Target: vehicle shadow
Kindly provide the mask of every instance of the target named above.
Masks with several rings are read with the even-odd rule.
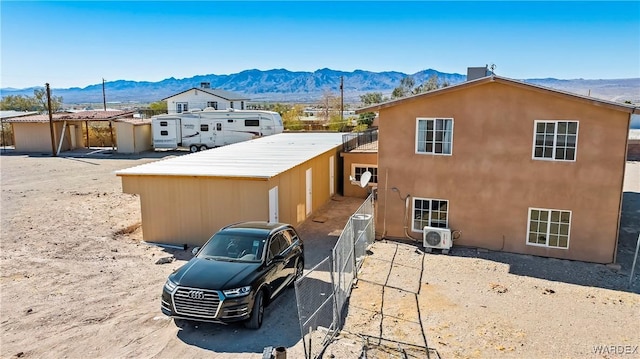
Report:
[[[265,347],[277,347],[281,346],[289,348],[301,341],[301,334],[296,302],[295,290],[291,286],[282,293],[266,308],[262,326],[259,330],[245,329],[241,322],[227,325],[222,324],[182,321],[178,320],[176,324],[180,329],[176,336],[186,344],[196,346],[217,353],[262,353]]]

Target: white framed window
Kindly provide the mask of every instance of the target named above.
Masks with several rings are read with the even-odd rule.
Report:
[[[527,245],[540,246],[553,248],[568,249],[569,243],[572,212],[567,210],[548,209],[536,208],[529,208],[529,220],[527,232]]]
[[[452,155],[453,133],[453,118],[417,118],[416,131],[416,153],[428,154]]]
[[[351,169],[351,175],[354,179],[353,182],[359,183],[363,173],[369,171],[372,175],[368,185],[377,185],[378,181],[378,175],[377,170],[378,170],[377,166],[373,165],[363,164],[352,164]]]
[[[234,107],[234,103],[232,100],[230,103],[230,108],[233,109]]]
[[[422,232],[425,226],[444,228],[448,228],[448,200],[439,199],[413,198],[413,205],[412,231],[417,232]]]
[[[245,109],[245,105],[244,101],[241,101],[241,108],[239,109],[244,110]]]
[[[208,101],[207,103],[207,107],[210,107],[216,110],[218,109],[218,102],[216,101]]]
[[[187,112],[188,110],[188,103],[184,102],[180,102],[176,103],[176,112],[178,113]]]
[[[578,130],[578,121],[534,121],[534,128],[533,153],[532,155],[534,159],[565,161],[575,161],[576,157]]]

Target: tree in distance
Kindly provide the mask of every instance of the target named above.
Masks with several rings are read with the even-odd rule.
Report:
[[[40,89],[34,89],[34,96],[14,95],[10,95],[3,97],[0,101],[0,110],[29,111],[36,111],[42,113],[48,113],[48,106],[46,92],[44,88]],[[52,112],[58,112],[62,107],[63,98],[60,96],[51,96],[51,102]]]

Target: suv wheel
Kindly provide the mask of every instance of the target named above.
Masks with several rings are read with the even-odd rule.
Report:
[[[251,316],[245,324],[245,327],[252,329],[260,329],[263,319],[264,312],[264,308],[263,291],[259,291],[256,295],[252,309]]]

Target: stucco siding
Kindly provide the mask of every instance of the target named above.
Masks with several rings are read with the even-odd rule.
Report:
[[[349,197],[367,198],[371,187],[368,186],[363,188],[358,184],[352,184],[349,177],[354,175],[352,171],[354,165],[362,165],[364,166],[368,165],[377,167],[378,162],[377,153],[351,151],[353,152],[348,152],[342,153],[344,170],[343,172],[344,196]],[[381,174],[378,172],[378,181],[380,182]],[[377,186],[380,186],[379,182]]]
[[[380,205],[386,206],[386,236],[404,237],[405,202],[399,197],[410,195],[409,215],[406,224],[411,227],[413,197],[449,200],[448,223],[450,228],[463,231],[456,244],[555,257],[607,263],[614,259],[625,158],[628,114],[605,107],[590,105],[561,96],[498,83],[488,83],[436,96],[407,102],[401,106],[390,107],[380,111],[379,157],[379,174],[388,171],[388,184],[381,176],[379,188]],[[547,161],[532,159],[535,120],[567,120],[579,122],[576,161]],[[572,211],[569,249],[555,249],[526,245],[529,207],[555,209]],[[416,117],[437,118],[454,118],[452,155],[416,154]],[[383,228],[384,216],[377,216],[377,228]],[[384,192],[385,187],[398,189],[400,193]],[[421,232],[409,231],[413,237],[421,239]]]

